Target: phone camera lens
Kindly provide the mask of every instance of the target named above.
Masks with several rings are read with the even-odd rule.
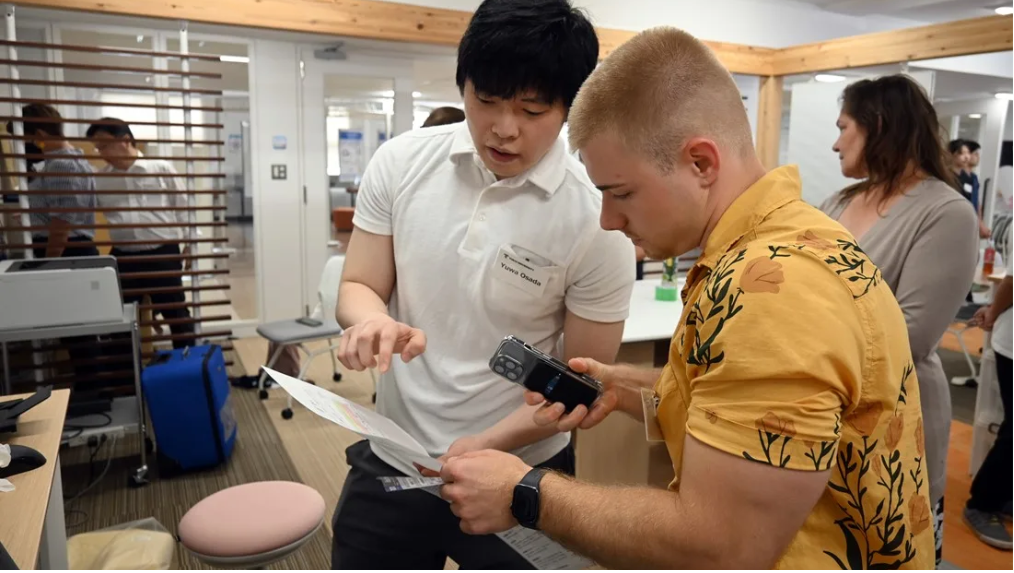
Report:
[[[511,370],[506,372],[506,375],[508,379],[513,381],[517,380],[518,376],[516,372],[516,371]]]
[[[499,364],[494,365],[494,371],[498,374],[499,374],[503,375],[505,372],[504,368]]]

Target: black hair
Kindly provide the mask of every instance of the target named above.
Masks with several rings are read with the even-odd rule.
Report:
[[[23,134],[27,136],[34,136],[38,133],[49,136],[62,138],[64,134],[64,126],[61,115],[57,109],[50,105],[33,103],[22,107]],[[8,133],[13,133],[13,123],[9,121],[6,126]]]
[[[977,141],[971,140],[964,140],[965,145],[969,148],[970,153],[974,153],[980,150],[981,146]]]
[[[97,121],[101,122],[90,125],[86,132],[86,137],[92,138],[99,133],[103,133],[116,138],[121,138],[126,136],[131,144],[135,144],[135,139],[131,129],[128,123],[118,118],[106,117]]]
[[[550,104],[560,101],[568,111],[581,86],[597,65],[599,46],[595,29],[582,11],[571,6],[569,0],[484,0],[475,12],[458,47],[456,82],[463,94],[466,80],[472,82],[476,91],[487,96],[508,99],[531,89],[543,100]]]
[[[961,139],[956,139],[950,141],[948,145],[948,150],[952,155],[959,152],[964,147],[971,149],[968,141]]]

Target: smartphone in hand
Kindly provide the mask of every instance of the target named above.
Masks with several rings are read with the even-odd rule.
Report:
[[[498,375],[531,391],[540,393],[550,402],[558,402],[564,404],[567,413],[582,404],[589,408],[602,393],[602,384],[587,375],[575,372],[562,362],[513,336],[508,336],[501,342],[489,363],[490,369]]]

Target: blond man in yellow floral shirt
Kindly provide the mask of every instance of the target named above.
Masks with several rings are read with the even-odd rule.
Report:
[[[765,172],[756,155],[740,95],[730,75],[703,44],[679,30],[662,28],[641,33],[610,55],[585,83],[570,113],[570,138],[603,196],[601,225],[627,234],[654,259],[702,248],[702,255],[689,272],[667,366],[657,372],[577,358],[570,366],[600,379],[608,389],[589,412],[583,406],[564,416],[562,405],[546,405],[535,417],[542,423],[556,423],[561,431],[592,426],[616,408],[661,431],[677,475],[669,489],[600,487],[532,469],[507,453],[484,451],[453,458],[443,465],[443,493],[467,533],[483,534],[506,529],[521,521],[604,565],[619,568],[933,568],[934,554],[918,390],[903,315],[880,273],[844,228],[801,200],[801,184],[794,166]]]

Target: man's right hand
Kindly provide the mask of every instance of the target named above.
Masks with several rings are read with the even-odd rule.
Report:
[[[387,314],[376,314],[347,329],[343,333],[337,355],[340,362],[348,369],[360,371],[377,366],[382,373],[388,371],[394,353],[400,354],[402,360],[406,362],[421,354],[426,349],[426,337],[422,330],[397,322]]]
[[[977,326],[983,330],[990,331],[993,329],[996,317],[991,313],[991,308],[989,305],[980,307],[972,318],[968,322],[968,326]]]
[[[572,358],[567,365],[576,372],[585,374],[601,382],[603,386],[603,392],[593,405],[590,411],[585,405],[579,405],[567,415],[563,403],[548,403],[542,394],[529,391],[525,391],[525,401],[530,405],[543,405],[533,416],[534,421],[541,426],[555,424],[560,432],[569,432],[576,428],[588,429],[598,424],[617,407],[619,400],[617,385],[612,366],[605,365],[588,358]]]

